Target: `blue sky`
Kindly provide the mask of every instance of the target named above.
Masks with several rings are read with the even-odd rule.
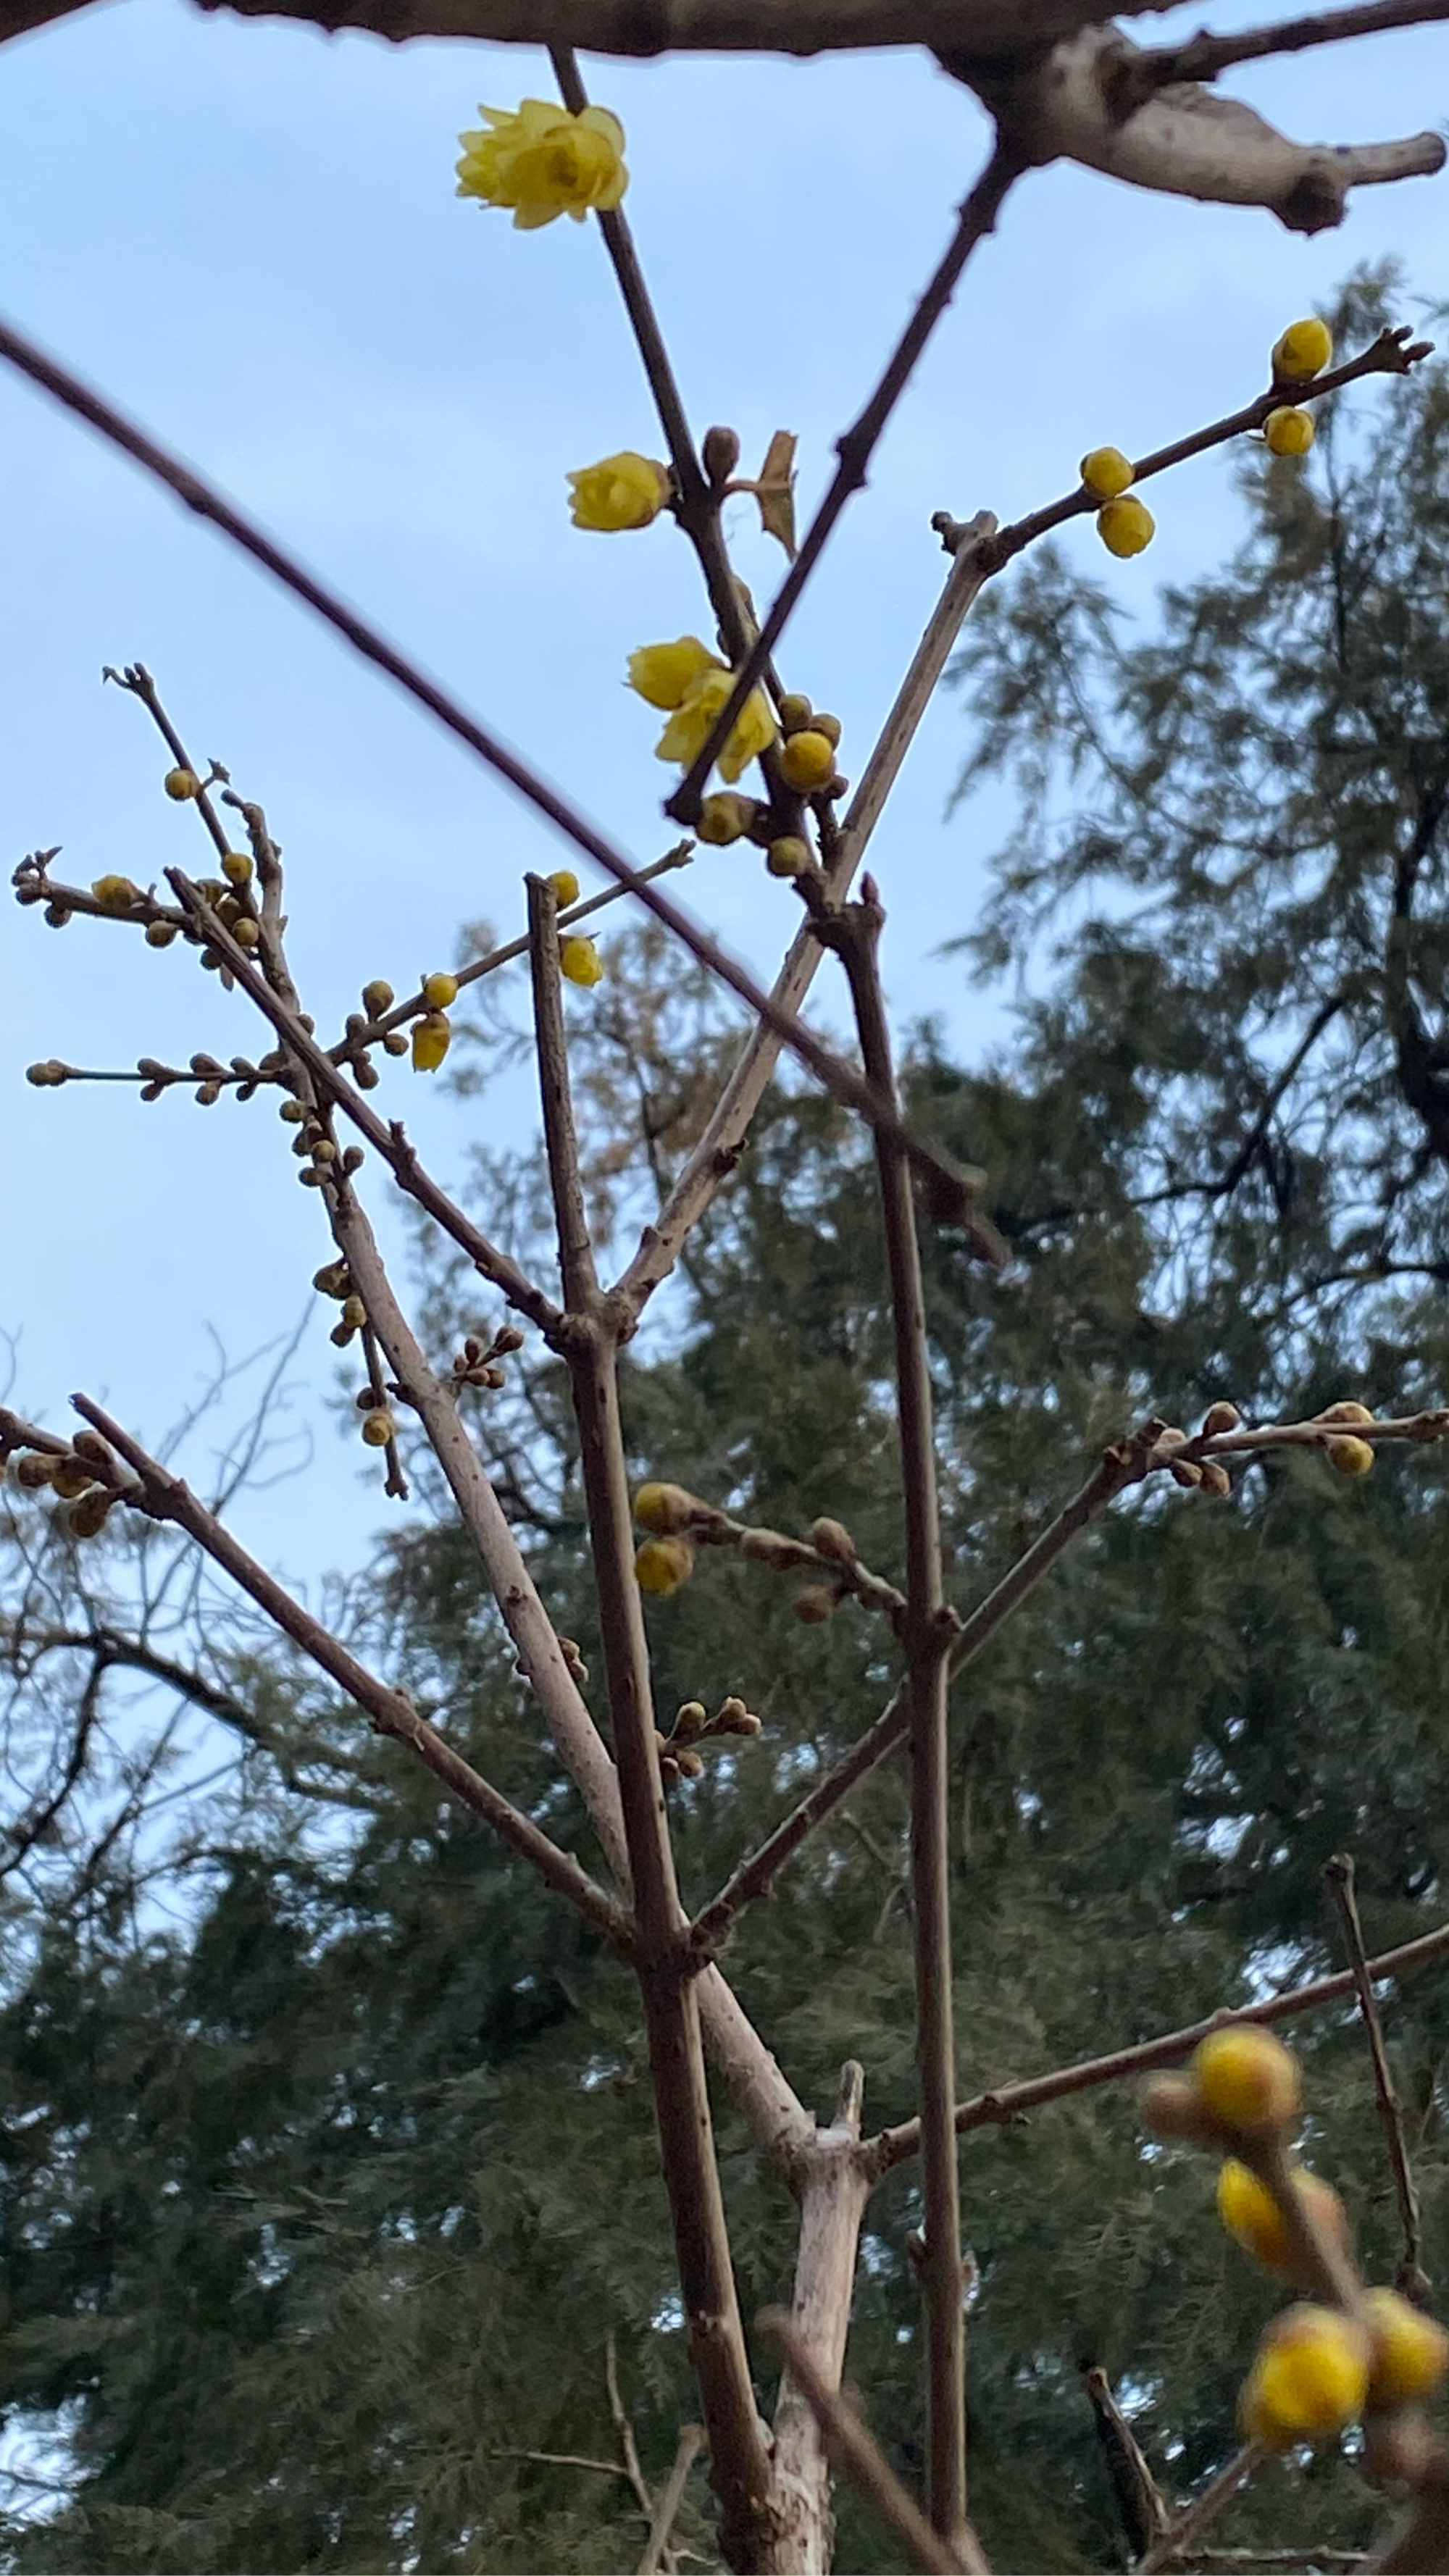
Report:
[[[477,107],[550,92],[542,56],[453,44],[410,48],[189,12],[173,0],[118,0],[0,52],[0,217],[7,312],[215,477],[647,858],[667,845],[652,714],[619,685],[634,644],[707,626],[688,550],[668,525],[610,540],[569,529],[563,473],[621,445],[657,450],[648,400],[595,232],[564,223],[529,237],[452,195],[456,135]],[[160,795],[165,756],[133,704],[98,683],[102,663],[144,658],[192,746],[265,803],[290,864],[293,962],[320,1027],[337,1025],[370,974],[398,983],[453,956],[460,922],[520,923],[522,870],[565,855],[491,779],[217,539],[17,380],[0,380],[5,569],[0,618],[5,863],[57,841],[77,878],[200,862],[195,818]],[[976,261],[781,652],[786,677],[842,716],[844,767],[857,768],[943,575],[932,511],[1019,513],[1067,487],[1087,445],[1153,446],[1256,392],[1270,341],[1358,260],[1397,253],[1422,288],[1443,274],[1444,180],[1363,191],[1342,231],[1304,242],[1261,214],[1181,205],[1060,167],[1029,179]],[[235,1358],[293,1325],[325,1246],[270,1108],[139,1102],[124,1088],[29,1090],[23,1065],[54,1052],[97,1065],[255,1043],[243,1011],[185,958],[83,922],[58,936],[8,908],[0,919],[5,1239],[0,1324],[19,1337],[14,1399],[51,1416],[83,1385],[153,1438],[193,1400],[220,1344]],[[630,212],[695,423],[733,422],[751,459],[779,424],[797,430],[807,510],[984,150],[980,110],[924,58],[901,54],[801,63],[713,61],[585,67],[629,131]],[[971,992],[938,945],[970,922],[991,812],[944,813],[963,730],[948,698],[925,726],[874,859],[890,912],[888,979],[898,1013],[939,1012],[968,1055],[1002,1038],[1002,1006]],[[1442,105],[1442,32],[1429,28],[1257,68],[1232,84],[1301,136],[1344,141],[1413,131]],[[334,1365],[320,1304],[302,1349],[294,1420],[318,1432],[311,1477],[241,1504],[242,1534],[299,1577],[358,1554],[384,1508],[327,1414]],[[1086,522],[1065,540],[1136,609],[1221,556],[1235,527],[1227,465],[1217,456],[1156,487],[1157,543],[1133,565],[1110,567]],[[793,902],[738,851],[707,853],[679,884],[695,910],[766,974],[793,925]],[[381,1093],[447,1172],[485,1112],[393,1068]],[[780,571],[739,502],[739,565],[765,595]],[[530,1113],[515,1087],[499,1114],[523,1136]],[[1217,10],[1219,28],[1275,11]]]

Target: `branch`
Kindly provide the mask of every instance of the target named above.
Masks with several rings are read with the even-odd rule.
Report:
[[[957,2110],[955,2124],[959,2135],[984,2125],[1010,2125],[1039,2107],[1109,2082],[1129,2080],[1190,2056],[1202,2040],[1228,2020],[1269,2026],[1356,1994],[1357,1980],[1353,1970],[1331,1974],[1254,2005],[1215,2014],[1176,2031],[974,2097]],[[1375,1982],[1398,1978],[1449,1954],[1448,1925],[1367,1961],[1367,1974]],[[879,2133],[866,2148],[877,2178],[918,2151],[918,2123],[912,2121]]]
[[[97,1657],[81,1694],[69,1754],[58,1784],[41,1803],[4,1830],[3,1840],[8,1847],[0,1861],[0,1880],[13,1873],[47,1835],[82,1778],[99,1710],[100,1687],[107,1664]]]
[[[1144,49],[1133,75],[1156,86],[1182,81],[1211,82],[1223,70],[1239,63],[1288,54],[1327,44],[1443,20],[1449,16],[1449,0],[1365,0],[1365,4],[1312,14],[1269,27],[1244,30],[1233,36],[1215,36],[1205,30],[1177,45]]]
[[[1265,2455],[1259,2445],[1250,2443],[1232,2458],[1185,2511],[1158,2539],[1138,2564],[1135,2576],[1157,2576],[1157,2572],[1175,2563],[1203,2528],[1233,2499]]]
[[[826,1775],[755,1853],[745,1860],[693,1924],[693,1937],[702,1950],[711,1950],[724,1936],[742,1906],[767,1892],[780,1868],[811,1830],[904,1735],[909,1722],[905,1687],[898,1689],[882,1714],[834,1769]],[[1128,1483],[1140,1480],[1148,1455],[1163,1426],[1154,1419],[1128,1442],[1106,1450],[1099,1468],[981,1604],[962,1622],[950,1651],[949,1668],[953,1677],[971,1661],[1076,1537]]]
[[[1006,1256],[998,1236],[972,1214],[972,1196],[980,1177],[961,1171],[951,1159],[908,1132],[848,1064],[767,994],[744,967],[665,896],[564,795],[408,660],[386,637],[356,614],[200,477],[7,323],[0,322],[0,355],[137,462],[200,516],[209,520],[428,712],[562,833],[631,893],[793,1050],[828,1090],[898,1145],[921,1175],[936,1184],[943,1222],[961,1223],[981,1256],[1000,1263]]]
[[[864,2075],[858,2061],[845,2062],[831,2125],[818,2130],[794,2162],[794,2185],[801,2209],[790,2320],[825,2385],[835,2391],[840,2386],[856,2277],[860,2228],[872,2185],[859,2147]],[[819,2423],[788,2365],[780,2379],[773,2420],[774,2488],[781,2521],[778,2563],[818,2576],[830,2566],[832,2529],[828,2461]]]
[[[557,945],[550,889],[530,878],[529,899],[537,1053],[550,1175],[568,1309],[559,1338],[570,1376],[624,1832],[634,1903],[635,1954],[646,2024],[660,2154],[691,2354],[703,2401],[724,2555],[733,2566],[757,2565],[769,2546],[769,2457],[755,2399],[735,2285],[707,2090],[698,1997],[687,1967],[685,1930],[663,1793],[640,1587],[635,1576],[632,1512],[619,1407],[616,1335],[600,1295],[585,1225],[569,1085]]]
[[[443,1784],[535,1868],[555,1892],[566,1895],[613,1947],[627,1952],[632,1938],[628,1916],[577,1862],[480,1775],[417,1711],[406,1695],[381,1682],[257,1562],[189,1490],[97,1405],[79,1393],[72,1400],[76,1409],[132,1470],[139,1483],[123,1489],[123,1499],[150,1517],[182,1528],[339,1687],[367,1716],[376,1731],[412,1749]]]
[[[949,304],[972,251],[994,228],[1002,203],[1026,161],[999,137],[983,172],[960,208],[953,237],[861,414],[837,442],[838,468],[738,674],[732,693],[679,787],[667,801],[665,810],[683,823],[697,820],[707,777],[767,662],[848,500],[865,484],[870,458],[936,325]]]
[[[1431,131],[1380,145],[1303,145],[1285,137],[1247,105],[1178,80],[1163,88],[1150,72],[1141,74],[1141,51],[1118,28],[1096,25],[1052,49],[1044,63],[999,83],[988,76],[980,87],[1007,140],[1036,165],[1064,158],[1150,191],[1270,210],[1289,229],[1309,234],[1341,223],[1350,187],[1433,173],[1444,165],[1444,141]],[[941,56],[948,69],[958,69],[959,56],[950,48]]]
[[[692,2465],[706,2438],[703,2428],[695,2423],[681,2428],[674,2461],[659,2498],[644,2551],[638,2564],[637,2576],[656,2576],[657,2569],[671,2567],[676,2563],[666,2544],[680,2505]]]
[[[950,1899],[949,1656],[955,1623],[945,1606],[924,1292],[910,1172],[899,1152],[877,1138],[877,1165],[890,1294],[905,1523],[906,1603],[903,1626],[911,1765],[911,1880],[925,2237],[920,2263],[927,2347],[926,2485],[928,2514],[935,2529],[955,2547],[966,2513],[964,2335],[957,2161]],[[849,981],[865,1072],[883,1098],[897,1097],[877,953],[883,920],[872,877],[864,877],[861,900],[828,926]]]
[[[1387,2148],[1404,2238],[1404,2251],[1397,2278],[1398,2289],[1422,2302],[1430,2285],[1420,2266],[1421,2228],[1418,2196],[1409,2162],[1400,2107],[1397,2100],[1365,1950],[1356,1899],[1352,1856],[1335,1854],[1324,1867],[1324,1876],[1343,1931],[1360,2011],[1370,2051],[1378,2113]]]
[[[933,2576],[987,2576],[987,2562],[974,2534],[967,2530],[964,2547],[953,2548],[921,2514],[894,2474],[855,2408],[823,2379],[804,2340],[780,2309],[766,2309],[756,2322],[779,2342],[801,2391],[820,2425],[833,2460],[904,2553],[910,2566]]]

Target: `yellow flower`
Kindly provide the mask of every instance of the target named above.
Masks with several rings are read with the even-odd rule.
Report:
[[[622,125],[608,110],[591,105],[575,117],[556,102],[528,99],[514,112],[479,106],[486,129],[461,134],[462,156],[457,165],[458,195],[475,197],[490,205],[513,210],[515,228],[532,229],[546,225],[565,212],[580,222],[588,210],[611,211],[619,206],[627,185]]]
[[[1264,423],[1264,439],[1271,453],[1278,456],[1300,456],[1307,453],[1313,443],[1316,428],[1312,415],[1304,409],[1291,406],[1279,406],[1268,414]]]
[[[1191,2072],[1203,2107],[1224,2124],[1246,2130],[1285,2125],[1296,2116],[1301,2101],[1298,2067],[1287,2049],[1268,2030],[1242,2025],[1213,2031],[1200,2045],[1191,2061]]]
[[[1271,2271],[1290,2276],[1297,2267],[1284,2214],[1272,2194],[1248,2167],[1230,2157],[1221,2166],[1216,2192],[1217,2208],[1224,2227],[1237,2243]],[[1321,2229],[1341,2243],[1347,2242],[1347,2223],[1342,2203],[1331,2185],[1315,2174],[1300,2169],[1294,2173],[1294,2190],[1301,2204],[1307,2207]]]
[[[1126,558],[1141,553],[1150,542],[1155,530],[1155,521],[1145,505],[1134,494],[1124,494],[1108,501],[1098,513],[1097,527],[1103,542],[1115,556]]]
[[[663,464],[632,451],[622,451],[586,468],[569,472],[566,478],[571,488],[571,524],[586,531],[613,532],[640,529],[650,524],[670,497],[670,473]]]
[[[560,971],[565,978],[583,987],[592,987],[602,980],[605,969],[594,939],[582,936],[570,936],[561,941],[559,955]]]
[[[689,689],[704,673],[724,667],[697,637],[687,635],[672,642],[641,647],[630,655],[627,668],[628,685],[648,703],[661,710],[672,711],[681,706]]]
[[[578,877],[570,870],[562,869],[552,873],[546,881],[553,890],[557,908],[566,909],[578,901],[580,889]]]
[[[1316,316],[1297,321],[1287,329],[1275,345],[1271,355],[1274,377],[1301,381],[1313,378],[1330,364],[1333,353],[1333,339],[1327,325]]]
[[[1082,484],[1095,499],[1104,502],[1114,499],[1126,491],[1134,479],[1134,469],[1129,459],[1115,447],[1105,446],[1089,452],[1081,461],[1080,472]]]
[[[1449,2368],[1449,2336],[1442,2326],[1391,2289],[1371,2289],[1364,2300],[1364,2317],[1372,2345],[1368,2404],[1376,2408],[1407,2404],[1432,2393]]]
[[[1279,2316],[1266,2331],[1242,2394],[1239,2419],[1249,2438],[1282,2450],[1300,2441],[1317,2441],[1337,2435],[1362,2411],[1368,2384],[1368,2340],[1361,2328],[1339,2310],[1303,2303]]]
[[[734,674],[720,665],[704,669],[675,708],[656,748],[656,757],[687,769],[698,755],[734,688]],[[718,766],[726,782],[735,783],[750,760],[771,746],[777,735],[775,720],[763,692],[757,688],[750,694],[719,755]]]
[[[430,1073],[442,1064],[451,1042],[451,1026],[444,1011],[436,1010],[427,1013],[414,1022],[411,1041],[411,1054],[414,1070]]]
[[[458,984],[455,976],[445,971],[435,971],[425,978],[421,990],[430,1010],[443,1011],[457,999]]]
[[[687,1541],[679,1537],[649,1538],[637,1549],[634,1562],[636,1578],[641,1590],[660,1596],[667,1596],[689,1579],[694,1567],[694,1552]]]
[[[780,770],[787,783],[799,792],[808,794],[823,786],[835,771],[835,747],[826,733],[812,727],[798,730],[787,738],[780,756]]]

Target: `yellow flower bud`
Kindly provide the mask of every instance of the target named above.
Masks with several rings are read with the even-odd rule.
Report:
[[[675,1484],[651,1481],[639,1486],[633,1499],[633,1517],[639,1527],[656,1536],[679,1535],[706,1509],[693,1494]]]
[[[444,1011],[455,1002],[459,988],[457,978],[449,972],[438,971],[428,975],[424,980],[421,988],[424,999],[432,1011]]]
[[[689,1579],[694,1567],[694,1551],[685,1539],[678,1537],[649,1538],[637,1549],[634,1562],[636,1579],[642,1591],[658,1596],[667,1596]]]
[[[1323,1410],[1315,1419],[1320,1422],[1338,1424],[1364,1424],[1372,1422],[1375,1418],[1370,1408],[1355,1400],[1340,1400]]]
[[[811,866],[811,852],[803,838],[793,835],[783,836],[771,843],[767,855],[767,867],[770,873],[780,878],[795,878]]]
[[[754,817],[755,801],[724,790],[705,797],[695,830],[700,841],[715,846],[728,846],[743,837]]]
[[[823,786],[835,770],[835,747],[827,735],[811,727],[799,731],[787,737],[780,753],[780,770],[787,783],[799,792],[808,794]]]
[[[119,874],[109,874],[94,880],[90,889],[94,898],[106,913],[118,916],[126,915],[139,898],[140,889],[127,877]]]
[[[163,784],[166,795],[175,801],[187,801],[196,797],[200,791],[200,784],[194,772],[182,765],[169,770],[164,779]]]
[[[1130,460],[1116,447],[1104,446],[1090,452],[1082,458],[1079,470],[1083,486],[1096,501],[1103,502],[1113,500],[1125,492],[1134,480],[1134,468]]]
[[[1119,558],[1129,558],[1143,551],[1150,542],[1155,531],[1155,522],[1150,512],[1136,495],[1128,493],[1108,501],[1097,515],[1098,532],[1109,551]]]
[[[173,943],[178,934],[177,925],[164,920],[154,919],[146,926],[145,937],[146,943],[157,949],[163,949]]]
[[[712,662],[690,684],[677,704],[656,747],[656,757],[687,769],[696,759],[733,691],[735,674]],[[763,690],[756,688],[750,694],[719,755],[719,770],[728,783],[734,784],[748,762],[776,740],[777,727]]]
[[[365,1444],[377,1448],[384,1447],[395,1435],[396,1427],[393,1415],[386,1408],[378,1408],[366,1412],[361,1425],[361,1436]]]
[[[436,1070],[443,1062],[451,1041],[451,1026],[443,1011],[431,1011],[413,1023],[411,1053],[414,1070],[424,1072]]]
[[[607,109],[591,106],[574,116],[555,101],[524,100],[516,112],[479,106],[486,128],[461,134],[462,157],[457,164],[458,193],[513,212],[515,229],[536,229],[564,213],[581,222],[589,209],[605,212],[618,208],[627,187],[628,173],[623,160],[624,134],[618,119]]]
[[[671,486],[668,467],[632,451],[622,451],[586,468],[569,472],[566,479],[571,488],[571,517],[574,527],[597,532],[617,532],[640,529],[650,524],[668,500]]]
[[[365,1304],[361,1297],[351,1293],[343,1303],[341,1321],[353,1329],[359,1328],[367,1321]]]
[[[1302,2097],[1297,2062],[1270,2031],[1251,2025],[1239,2025],[1215,2030],[1199,2045],[1189,2068],[1203,2106],[1224,2125],[1250,2131],[1285,2126],[1296,2118]]]
[[[640,647],[628,657],[628,685],[651,705],[665,712],[680,708],[689,689],[708,671],[723,669],[723,665],[696,636],[684,636],[673,642]]]
[[[233,885],[239,887],[247,885],[251,880],[254,872],[253,861],[249,853],[238,851],[228,851],[222,855],[220,863],[223,876]]]
[[[1449,2369],[1449,2336],[1442,2326],[1393,2290],[1380,2287],[1367,2292],[1362,2309],[1371,2344],[1370,2376],[1367,2402],[1370,2408],[1381,2409],[1413,2402],[1432,2393]]]
[[[1313,444],[1315,427],[1312,415],[1304,409],[1281,405],[1268,414],[1263,426],[1264,438],[1270,452],[1277,456],[1300,456],[1306,454]]]
[[[804,729],[812,724],[814,711],[811,700],[803,693],[792,692],[783,694],[779,702],[779,718],[782,731],[787,735]]]
[[[1375,1462],[1374,1446],[1358,1438],[1346,1437],[1330,1440],[1326,1445],[1329,1462],[1338,1473],[1355,1478],[1363,1477],[1372,1472]]]
[[[579,880],[571,870],[562,869],[552,873],[546,880],[553,890],[557,907],[565,910],[578,902],[580,890]]]
[[[1270,2271],[1291,2278],[1298,2269],[1285,2217],[1272,2193],[1247,2166],[1230,2157],[1221,2166],[1216,2191],[1217,2211],[1229,2236]],[[1347,2221],[1342,2202],[1333,2187],[1317,2175],[1301,2169],[1293,2172],[1294,2191],[1322,2230],[1343,2245],[1347,2243]]]
[[[1275,379],[1308,380],[1320,373],[1330,364],[1333,353],[1333,337],[1325,323],[1315,316],[1293,323],[1273,346],[1272,366]]]
[[[238,944],[244,949],[250,949],[259,944],[260,930],[258,922],[249,916],[244,916],[232,925],[232,934]]]
[[[1338,2309],[1302,2302],[1272,2322],[1261,2343],[1240,2402],[1240,2419],[1245,2435],[1272,2448],[1286,2449],[1299,2442],[1317,2442],[1336,2436],[1361,2413],[1367,2393],[1369,2342],[1363,2330]]]
[[[375,1021],[383,1016],[392,1005],[395,998],[394,989],[386,980],[378,978],[371,981],[363,988],[361,998],[364,1009],[371,1020]]]
[[[605,971],[604,964],[594,939],[581,936],[570,936],[561,941],[559,955],[560,971],[567,980],[586,988],[594,986],[602,980]]]

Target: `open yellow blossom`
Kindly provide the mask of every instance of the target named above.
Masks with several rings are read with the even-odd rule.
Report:
[[[566,479],[571,488],[571,517],[573,526],[590,531],[613,532],[640,529],[650,524],[670,497],[670,473],[665,465],[633,451],[621,451],[585,468],[568,472]]]
[[[486,129],[461,134],[462,156],[457,165],[458,193],[513,212],[515,229],[536,229],[567,213],[580,222],[589,210],[612,211],[621,203],[629,177],[623,160],[624,132],[618,120],[606,109],[592,105],[575,116],[556,102],[525,99],[516,112],[480,106]]]
[[[628,685],[649,704],[666,712],[679,708],[693,684],[706,672],[725,667],[696,636],[683,636],[673,642],[645,646],[630,654],[627,669]]]
[[[698,755],[734,688],[734,673],[717,665],[702,672],[675,708],[656,747],[656,757],[688,768]],[[778,735],[775,720],[763,691],[752,691],[719,753],[718,766],[726,782],[735,783],[750,760],[771,746]]]

